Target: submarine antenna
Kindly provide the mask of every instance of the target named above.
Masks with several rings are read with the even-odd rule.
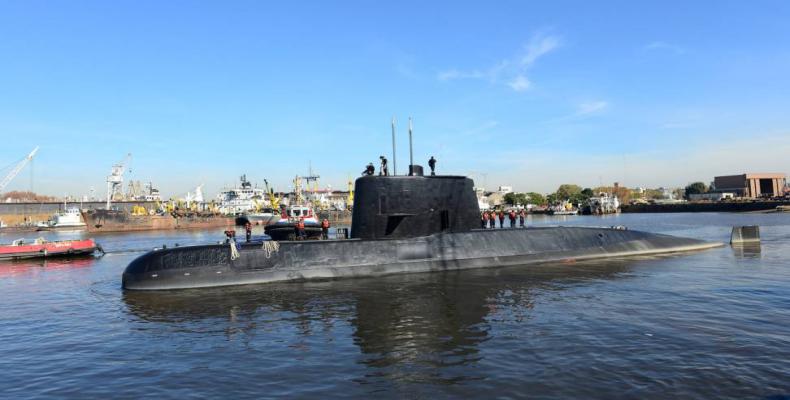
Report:
[[[397,173],[396,142],[396,120],[394,115],[393,114],[392,121],[392,143],[393,159],[392,157],[393,163],[393,176],[398,174]]]
[[[413,118],[409,117],[409,147],[410,155],[409,176],[413,175],[413,151],[412,136],[413,128],[412,123],[412,119]]]

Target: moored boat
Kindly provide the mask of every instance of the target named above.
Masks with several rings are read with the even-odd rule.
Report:
[[[66,207],[65,211],[57,213],[51,217],[48,221],[37,223],[37,230],[41,231],[50,230],[77,230],[84,229],[86,225],[82,220],[79,208],[75,207]]]
[[[266,234],[270,236],[273,240],[296,240],[298,237],[297,222],[304,222],[305,239],[320,239],[322,231],[320,224],[314,212],[312,207],[304,205],[288,205],[283,210],[280,219],[275,223],[268,225],[264,228]]]
[[[100,248],[93,239],[57,241],[48,241],[42,238],[38,238],[31,242],[27,242],[23,239],[18,239],[9,244],[0,245],[0,260],[8,260],[65,256],[90,255]]]

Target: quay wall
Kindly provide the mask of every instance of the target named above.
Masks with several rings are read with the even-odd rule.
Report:
[[[752,202],[710,202],[688,203],[662,204],[645,204],[621,205],[621,212],[626,213],[670,213],[693,212],[749,212],[775,210],[777,206],[785,206],[790,205],[790,201],[756,201]]]
[[[39,213],[44,213],[53,214],[64,210],[64,202],[21,202],[19,203],[0,203],[0,215],[21,215]],[[147,208],[156,206],[156,202],[134,201],[126,201],[122,202],[113,202],[112,206],[122,210],[126,210],[130,211],[133,206],[143,206]],[[67,204],[67,207],[78,207],[81,209],[101,209],[105,208],[106,202],[72,202]]]
[[[63,202],[27,202],[25,203],[0,203],[0,218],[6,225],[13,226],[23,224],[34,224],[40,221],[46,221],[54,214],[65,210]],[[112,206],[122,210],[131,211],[131,208],[136,205],[148,208],[155,207],[156,202],[134,201],[125,201],[123,202],[114,202]],[[82,209],[98,209],[106,207],[106,202],[78,202],[68,203],[66,207],[79,207]]]

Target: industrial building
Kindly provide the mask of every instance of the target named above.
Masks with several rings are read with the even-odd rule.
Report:
[[[714,178],[715,192],[733,192],[742,197],[756,198],[761,197],[775,197],[784,195],[786,183],[786,175],[778,173],[745,173],[747,174],[724,176],[718,176]]]

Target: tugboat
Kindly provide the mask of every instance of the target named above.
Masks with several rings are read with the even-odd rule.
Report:
[[[287,206],[283,208],[281,217],[276,223],[265,226],[264,232],[274,240],[298,240],[298,235],[297,224],[300,222],[304,224],[304,229],[305,237],[302,239],[321,239],[322,230],[319,222],[311,206],[297,205],[295,206]]]
[[[80,209],[76,207],[65,207],[65,202],[64,205],[65,211],[55,214],[49,221],[37,223],[37,231],[62,230],[78,230],[85,229],[86,225],[82,220]]]
[[[621,228],[547,227],[480,229],[479,207],[472,180],[462,176],[423,175],[422,166],[409,165],[409,175],[367,174],[356,180],[352,224],[349,238],[333,240],[235,242],[230,238],[223,244],[192,246],[152,250],[132,261],[122,274],[122,288],[129,290],[161,290],[303,280],[371,276],[401,273],[433,272],[518,265],[522,266],[603,258],[674,253],[706,249],[723,245],[704,241],[629,230]]]
[[[26,242],[25,239],[19,239],[14,241],[10,244],[0,245],[0,260],[11,260],[35,258],[44,258],[62,256],[68,256],[89,255],[100,249],[93,239],[60,241],[48,241],[42,238],[38,238],[31,243]]]

